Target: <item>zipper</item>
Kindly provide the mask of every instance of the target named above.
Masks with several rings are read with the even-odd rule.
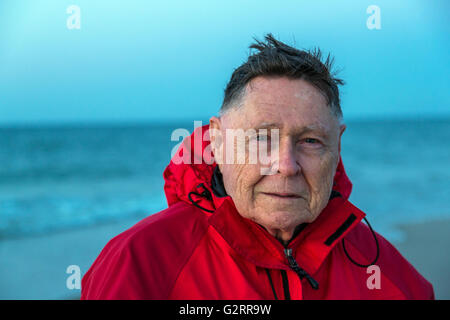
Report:
[[[314,290],[318,290],[319,289],[319,285],[317,281],[308,274],[305,270],[300,267],[295,259],[292,254],[292,248],[285,248],[284,251],[286,256],[289,263],[290,268],[295,272],[296,272],[300,279],[301,280],[305,277],[311,286]]]

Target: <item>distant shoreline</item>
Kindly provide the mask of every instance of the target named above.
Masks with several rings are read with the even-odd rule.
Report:
[[[195,118],[189,119],[181,119],[177,118],[171,119],[149,119],[145,120],[139,119],[127,119],[119,121],[115,120],[104,120],[100,121],[90,120],[81,120],[43,121],[39,122],[35,121],[31,122],[0,122],[0,130],[5,129],[28,129],[71,128],[75,129],[82,128],[122,128],[145,127],[151,127],[160,126],[164,127],[174,125],[189,125],[192,127],[194,121],[202,121],[203,124],[209,124],[209,117],[202,119]],[[450,122],[450,114],[434,115],[425,115],[398,115],[382,116],[344,117],[344,122],[350,125],[354,123],[401,122]]]

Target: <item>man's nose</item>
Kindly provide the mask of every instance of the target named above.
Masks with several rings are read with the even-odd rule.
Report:
[[[278,155],[278,173],[286,176],[290,176],[299,174],[301,168],[298,162],[296,155],[295,149],[290,141],[285,141],[282,143],[280,142],[279,150]]]

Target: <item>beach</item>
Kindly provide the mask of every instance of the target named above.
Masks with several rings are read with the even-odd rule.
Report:
[[[69,265],[76,265],[80,267],[81,275],[85,273],[108,241],[137,222],[140,219],[129,219],[120,222],[70,230],[65,232],[63,231],[45,236],[27,237],[0,241],[0,299],[80,299],[80,290],[67,288],[66,281],[70,274],[65,273]]]
[[[130,219],[119,222],[61,232],[45,236],[32,237],[4,240],[0,241],[0,299],[80,299],[80,290],[67,288],[66,281],[69,276],[66,272],[68,265],[79,265],[82,275],[86,272],[107,242],[113,237],[136,223],[139,219]],[[450,278],[447,273],[450,268],[450,258],[448,251],[450,244],[450,219],[448,220],[435,220],[421,223],[398,225],[399,230],[405,233],[404,241],[392,243],[400,252],[434,287],[436,299],[450,299]]]
[[[405,233],[405,240],[397,243],[393,243],[400,252],[433,286],[436,299],[450,299],[450,279],[449,275],[450,265],[450,256],[449,252],[450,244],[450,219],[446,220],[436,220],[420,223],[399,225],[398,228]]]

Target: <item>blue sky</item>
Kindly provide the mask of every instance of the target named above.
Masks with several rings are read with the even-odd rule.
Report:
[[[386,1],[307,1],[293,0],[199,1],[29,0],[1,0],[0,5],[0,123],[60,123],[69,122],[201,120],[217,113],[223,97],[223,90],[233,70],[246,59],[253,36],[261,39],[269,31],[281,40],[301,48],[317,46],[335,56],[336,66],[342,70],[339,75],[348,83],[341,89],[344,118],[437,117],[450,116],[449,41],[450,22],[444,16],[450,11],[450,2],[443,0],[424,1],[408,0]],[[68,5],[77,4],[81,10],[81,30],[69,30],[66,25]],[[378,5],[381,11],[381,30],[369,30],[366,26],[368,5]]]

